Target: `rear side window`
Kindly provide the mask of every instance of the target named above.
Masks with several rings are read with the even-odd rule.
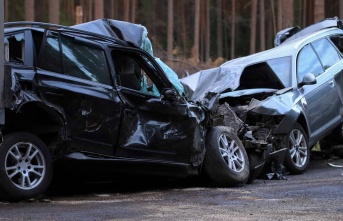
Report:
[[[60,38],[56,37],[47,37],[42,58],[41,57],[40,68],[53,72],[60,73],[71,76],[91,81],[109,85],[112,85],[112,82],[110,74],[108,70],[105,54],[103,50],[98,48],[87,45],[85,45],[75,41],[72,37],[61,36]]]
[[[50,72],[62,73],[62,65],[60,57],[60,49],[59,45],[58,38],[52,37],[47,37],[45,44],[43,55],[39,67],[45,70],[52,71]]]
[[[306,45],[300,52],[297,59],[297,78],[298,82],[301,82],[305,74],[310,73],[315,74],[313,75],[317,76],[323,73],[324,71],[320,62],[316,54],[311,46],[312,45]]]
[[[8,35],[10,36],[5,36],[4,41],[5,44],[6,42],[9,46],[9,61],[20,62],[18,63],[23,63],[24,59],[24,48],[25,42],[24,37],[24,33],[16,33],[18,34]]]
[[[111,81],[107,66],[105,54],[103,50],[93,47],[74,42],[72,38],[61,36],[62,52],[64,69],[64,73],[68,75],[92,81],[111,85]]]
[[[330,67],[336,63],[340,60],[339,54],[338,53],[331,43],[325,38],[314,42],[312,44],[320,59],[325,70]]]

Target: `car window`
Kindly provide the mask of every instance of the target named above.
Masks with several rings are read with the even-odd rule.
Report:
[[[284,85],[286,87],[290,87],[291,85],[291,57],[289,56],[287,57],[283,57],[267,60],[267,62],[268,64],[281,81]]]
[[[13,61],[21,63],[23,63],[24,59],[24,46],[25,42],[24,37],[24,33],[19,33],[11,35],[6,35],[4,38],[4,43],[7,43],[9,47],[9,61]]]
[[[58,73],[63,73],[67,75],[108,85],[112,85],[111,77],[108,70],[104,51],[100,49],[94,47],[83,45],[79,43],[74,42],[72,38],[63,36],[61,36],[61,48],[57,37],[47,37],[42,58],[39,67],[45,70]]]
[[[41,61],[39,65],[39,67],[45,70],[52,71],[50,72],[62,73],[62,63],[60,57],[60,49],[58,41],[58,38],[52,37],[47,37],[45,44],[44,49],[43,55],[41,57]]]
[[[122,53],[117,51],[113,51],[112,54],[113,61],[115,65],[115,69],[117,81],[118,85],[123,87],[128,88],[145,93],[152,95],[159,96],[160,92],[154,84],[148,73],[152,70],[152,66],[148,65],[148,59],[141,55],[137,55],[128,53]]]
[[[317,76],[324,72],[324,71],[320,62],[318,58],[311,45],[306,45],[300,52],[297,59],[297,78],[298,82],[301,82],[305,74],[310,73],[315,74],[313,75]]]
[[[338,52],[336,50],[330,42],[325,38],[323,39],[321,39],[314,42],[312,44],[320,59],[325,70],[330,67],[334,64],[338,62],[340,59]]]
[[[63,58],[64,74],[88,80],[105,84],[112,85],[110,75],[107,68],[107,64],[105,54],[103,50],[93,47],[75,42],[72,38],[61,36],[62,54]]]

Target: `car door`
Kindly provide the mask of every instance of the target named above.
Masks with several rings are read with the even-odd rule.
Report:
[[[56,32],[48,31],[44,39],[38,63],[37,73],[35,79],[35,85],[40,97],[47,105],[52,106],[59,111],[64,117],[71,150],[76,151],[84,151],[96,154],[114,156],[114,146],[117,145],[120,119],[121,102],[116,91],[113,86],[113,81],[106,58],[105,52],[100,44],[93,43],[71,36],[66,35]]]
[[[119,140],[116,155],[124,157],[171,161],[183,163],[188,163],[199,164],[202,160],[204,153],[204,130],[201,123],[204,113],[198,106],[187,103],[182,96],[178,94],[153,58],[144,51],[120,48],[113,48],[112,53],[112,58],[115,65],[117,87],[119,95],[123,103],[121,124]]]
[[[340,60],[337,52],[326,38],[324,38],[305,46],[299,54],[297,61],[297,71],[298,83],[306,73],[313,73],[316,77],[316,84],[312,85],[306,85],[301,88],[300,91],[304,96],[301,100],[302,105],[305,111],[308,120],[310,136],[310,142],[312,138],[316,139],[324,134],[328,129],[333,127],[339,123],[341,102],[338,92],[336,83],[334,79],[335,75],[341,73],[332,66]]]

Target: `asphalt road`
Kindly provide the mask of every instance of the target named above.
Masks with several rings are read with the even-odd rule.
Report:
[[[343,165],[343,159],[321,159],[319,160],[311,160],[308,170],[302,175],[287,176],[287,180],[257,180],[252,184],[234,188],[216,188],[205,185],[196,180],[162,181],[135,180],[118,183],[104,183],[78,186],[72,182],[64,186],[56,185],[43,199],[16,203],[0,202],[0,221],[6,220],[81,220],[85,221],[106,220],[235,220],[343,220],[343,168],[333,167],[327,164]]]

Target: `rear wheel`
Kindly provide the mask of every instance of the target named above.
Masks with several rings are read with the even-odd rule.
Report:
[[[217,184],[225,186],[235,186],[240,184],[244,184],[248,179],[250,170],[248,157],[245,149],[238,137],[229,128],[222,126],[212,128],[207,134],[206,147],[206,153],[204,163],[204,167],[205,171],[212,181],[213,181]]]
[[[289,150],[289,154],[286,155],[285,160],[285,166],[288,171],[293,174],[299,174],[303,173],[306,169],[309,163],[310,157],[310,149],[308,145],[308,139],[306,134],[303,128],[300,124],[296,123],[291,131],[286,138],[286,143],[287,147]]]
[[[50,183],[52,176],[52,161],[51,156],[44,142],[43,142],[36,136],[32,134],[24,132],[17,132],[5,136],[4,140],[0,146],[0,199],[11,201],[15,201],[37,197],[38,196],[45,192]]]

